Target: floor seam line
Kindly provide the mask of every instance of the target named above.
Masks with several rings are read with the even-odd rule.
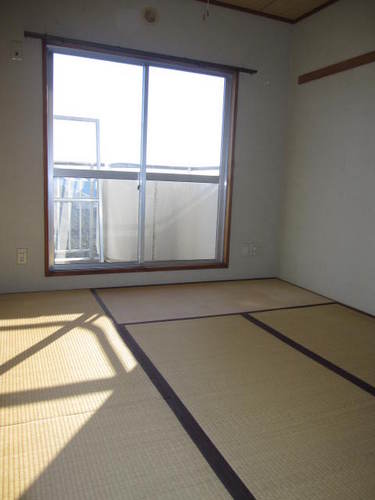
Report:
[[[290,310],[314,307],[318,307],[332,305],[340,305],[336,302],[332,301],[333,302],[326,302],[314,304],[309,304],[293,306],[288,306],[276,308],[264,309],[260,309],[249,311],[249,310],[218,314],[195,316],[190,316],[175,318],[170,318],[150,320],[133,322],[116,322],[117,325],[126,326],[144,325],[146,324],[161,323],[168,322],[211,318],[222,317],[235,316],[237,315],[242,316],[245,314],[256,314],[266,312],[270,312],[284,310]]]
[[[83,415],[91,413],[95,413],[96,410],[89,410],[85,411],[52,416],[43,418],[28,420],[23,422],[19,422],[11,424],[0,425],[0,430],[3,429],[17,426],[22,425],[26,425],[36,423],[49,421],[58,419],[62,418],[78,416],[79,415]]]
[[[27,424],[42,422],[61,418],[78,416],[79,415],[83,415],[97,412],[97,409],[91,409],[93,410],[88,410],[77,412],[61,414],[62,415],[55,415],[47,417],[28,420],[11,424],[0,424],[0,430],[4,428]],[[143,403],[147,401],[161,401],[163,400],[162,396],[158,393],[157,397],[146,397],[129,404],[134,404]],[[113,405],[110,404],[108,407],[109,409],[113,408]]]

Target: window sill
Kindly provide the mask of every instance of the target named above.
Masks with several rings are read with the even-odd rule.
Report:
[[[50,268],[46,269],[45,275],[48,277],[81,275],[104,274],[127,273],[136,273],[168,271],[211,269],[221,269],[229,267],[228,263],[195,264],[191,264],[160,266],[144,266],[124,267],[120,267],[84,268],[76,269]]]

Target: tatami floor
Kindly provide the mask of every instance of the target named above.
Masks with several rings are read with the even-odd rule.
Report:
[[[5,499],[146,499],[195,499],[252,498],[264,500],[375,499],[375,318],[285,282],[275,279],[193,284],[0,295],[0,498]]]

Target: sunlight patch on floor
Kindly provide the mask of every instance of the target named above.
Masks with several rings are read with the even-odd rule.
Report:
[[[0,428],[0,447],[2,451],[0,457],[0,471],[2,469],[0,493],[1,499],[10,499],[19,498],[41,475],[90,420],[111,395],[113,391],[108,391],[100,394],[101,402],[94,412],[90,412],[67,416],[35,421],[22,424],[5,426]]]
[[[100,315],[95,319],[94,324],[100,329],[104,332],[107,332],[109,345],[117,355],[118,358],[122,366],[127,373],[131,372],[138,364],[135,358],[129,349],[120,337],[117,332],[111,320],[104,315]]]

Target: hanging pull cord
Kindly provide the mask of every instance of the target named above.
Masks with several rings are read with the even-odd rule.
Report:
[[[208,18],[210,14],[209,10],[210,6],[210,0],[207,0],[207,1],[204,8],[203,15],[202,17],[203,21],[206,21]]]

